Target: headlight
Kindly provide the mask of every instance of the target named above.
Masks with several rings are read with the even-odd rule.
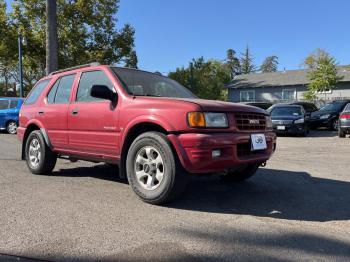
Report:
[[[266,117],[266,130],[268,131],[272,131],[273,129],[273,124],[270,116],[266,116],[265,119]]]
[[[296,120],[295,119],[294,124],[300,124],[304,123],[304,118],[301,118]]]
[[[225,113],[221,113],[203,112],[191,112],[189,113],[188,114],[188,123],[190,127],[195,127],[220,128],[224,128],[228,127],[228,122],[227,117]]]
[[[325,115],[321,115],[320,118],[321,119],[328,119],[330,116],[330,114],[323,114]]]

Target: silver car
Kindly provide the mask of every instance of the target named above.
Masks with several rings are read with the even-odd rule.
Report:
[[[348,103],[345,107],[343,111],[340,115],[339,120],[339,137],[343,138],[347,135],[345,134],[350,134],[350,103]]]

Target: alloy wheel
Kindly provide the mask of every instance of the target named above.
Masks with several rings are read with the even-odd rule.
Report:
[[[164,175],[164,163],[163,159],[161,155],[157,149],[151,146],[145,146],[139,150],[135,157],[134,164],[134,168],[136,175],[137,181],[144,189],[149,190],[154,190],[159,187],[163,179]]]
[[[37,138],[33,138],[30,143],[29,148],[29,157],[30,163],[34,168],[38,166],[40,162],[41,158],[41,147],[39,142]]]

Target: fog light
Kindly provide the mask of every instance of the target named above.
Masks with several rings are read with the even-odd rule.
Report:
[[[212,153],[212,157],[214,158],[222,156],[221,155],[221,150],[213,150]]]

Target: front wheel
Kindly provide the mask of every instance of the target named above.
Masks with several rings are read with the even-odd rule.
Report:
[[[333,121],[331,125],[330,129],[333,130],[337,131],[339,128],[339,120],[337,119]]]
[[[42,134],[38,129],[30,133],[26,141],[25,154],[27,165],[31,172],[35,174],[41,175],[51,173],[55,166],[57,160],[57,156],[46,144],[44,138]]]
[[[252,164],[245,166],[241,166],[227,170],[227,171],[222,177],[222,179],[226,181],[241,182],[250,178],[254,175],[258,169],[260,165],[260,163],[255,163],[257,164]]]
[[[6,128],[7,132],[10,134],[16,134],[17,132],[17,128],[18,126],[16,122],[15,121],[11,121],[7,123]]]
[[[153,204],[164,204],[184,191],[186,185],[187,175],[175,155],[167,138],[164,134],[156,132],[146,132],[135,139],[129,149],[126,162],[126,168],[128,180],[134,192],[145,202]]]

